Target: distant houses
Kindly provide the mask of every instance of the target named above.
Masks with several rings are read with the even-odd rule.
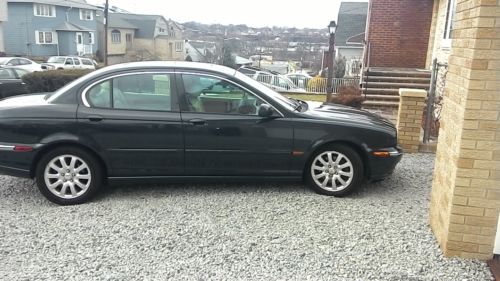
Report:
[[[73,55],[95,57],[102,60],[104,54],[105,36],[103,11],[101,7],[88,4],[85,0],[73,0],[69,1],[55,0],[8,0],[0,2],[0,53],[14,56],[45,57],[59,55]],[[180,25],[159,15],[146,15],[110,12],[108,16],[108,28],[107,32],[108,56],[110,64],[130,61],[147,60],[185,60],[185,48],[182,29]]]

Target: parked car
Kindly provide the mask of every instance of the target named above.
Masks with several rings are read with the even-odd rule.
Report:
[[[41,71],[43,67],[39,64],[29,59],[21,57],[0,57],[0,66],[5,67],[15,67],[19,69],[22,69],[29,72]]]
[[[67,56],[51,56],[47,61],[47,62],[42,64],[42,68],[47,70],[60,69],[95,69],[95,65],[92,59],[86,58]]]
[[[0,170],[2,174],[35,179],[41,193],[51,201],[62,205],[83,203],[91,198],[105,182],[181,179],[234,179],[247,180],[258,179],[305,180],[320,194],[340,196],[350,193],[365,180],[379,180],[389,176],[402,156],[402,151],[397,145],[396,128],[391,122],[369,112],[339,105],[306,102],[287,98],[239,72],[223,66],[185,62],[137,62],[106,67],[81,77],[54,93],[25,95],[0,101]]]
[[[10,67],[0,67],[0,99],[2,99],[16,95],[20,95],[28,93],[27,88],[25,84],[22,80],[21,77],[29,72],[25,70],[20,68]]]
[[[298,87],[304,89],[307,87],[308,83],[313,77],[306,73],[289,73],[285,75],[288,78]]]
[[[298,87],[287,77],[276,72],[260,69],[255,67],[243,66],[237,70],[253,79],[258,81],[264,84],[274,90],[280,92],[284,92],[288,91],[293,92],[305,92],[305,90]]]

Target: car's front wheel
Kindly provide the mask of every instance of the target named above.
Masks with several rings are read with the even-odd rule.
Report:
[[[364,173],[362,160],[356,151],[349,147],[344,145],[337,144],[331,145],[315,153],[309,162],[308,168],[305,172],[309,183],[316,192],[321,194],[333,196],[343,196],[349,194],[359,186],[362,182]]]
[[[41,157],[36,170],[36,181],[40,191],[47,199],[57,204],[66,205],[80,204],[89,200],[96,192],[100,187],[102,183],[102,172],[99,163],[94,156],[83,150],[75,147],[62,147],[50,151]]]

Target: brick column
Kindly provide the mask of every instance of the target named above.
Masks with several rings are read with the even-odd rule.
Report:
[[[398,133],[398,140],[405,153],[414,153],[418,152],[420,140],[420,132],[423,109],[425,105],[425,101],[427,94],[426,90],[412,89],[407,89],[401,88],[399,91],[400,98],[398,116],[396,125]]]
[[[437,150],[431,198],[430,215],[431,227],[445,255],[469,258],[490,259],[493,254],[493,248],[500,208],[500,58],[500,0],[458,0],[454,28],[451,54],[449,60],[449,68],[444,95],[441,125]]]

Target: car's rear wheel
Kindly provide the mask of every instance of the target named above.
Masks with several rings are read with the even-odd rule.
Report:
[[[343,196],[348,194],[355,190],[362,182],[364,173],[362,160],[356,151],[346,145],[335,144],[324,148],[315,153],[309,162],[308,168],[305,172],[309,183],[316,192],[320,194],[334,196]]]
[[[41,157],[36,170],[36,181],[40,191],[47,199],[57,204],[66,205],[80,204],[86,202],[95,194],[102,184],[102,171],[99,163],[94,156],[83,150],[75,147],[62,147],[50,151]]]

